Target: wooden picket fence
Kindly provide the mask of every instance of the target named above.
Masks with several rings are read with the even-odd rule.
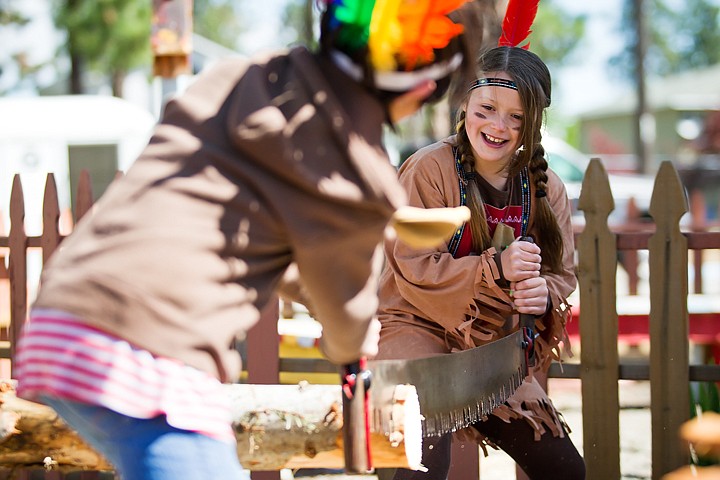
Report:
[[[599,159],[594,159],[586,171],[579,207],[584,211],[586,224],[576,243],[579,258],[578,271],[581,312],[580,321],[581,355],[579,365],[565,365],[563,373],[553,368],[550,375],[580,378],[582,383],[583,444],[589,479],[620,479],[620,469],[618,379],[650,380],[651,389],[652,463],[652,478],[657,479],[690,461],[689,449],[680,448],[678,433],[680,427],[689,417],[689,381],[720,381],[720,367],[711,365],[690,365],[688,333],[688,252],[720,248],[720,231],[680,232],[680,219],[689,209],[684,189],[671,162],[664,162],[657,173],[650,209],[654,222],[654,231],[612,233],[607,225],[607,218],[612,208],[612,198],[606,173]],[[617,346],[618,324],[616,286],[617,250],[649,249],[650,314],[649,319],[650,358],[647,365],[620,364]]]
[[[690,417],[689,385],[691,381],[720,382],[720,367],[713,365],[697,365],[689,363],[688,310],[688,258],[701,259],[697,252],[720,248],[720,230],[705,228],[681,232],[680,219],[688,209],[688,200],[675,168],[670,162],[663,163],[657,174],[650,210],[654,222],[637,231],[612,231],[608,226],[608,216],[614,207],[607,175],[600,159],[593,159],[586,173],[579,205],[585,216],[585,226],[576,238],[579,286],[581,355],[579,363],[552,364],[549,377],[581,379],[582,386],[583,449],[589,480],[620,479],[619,379],[649,380],[651,385],[652,479],[659,479],[665,474],[690,462],[689,451],[679,446],[678,429]],[[48,174],[42,215],[44,228],[39,236],[28,236],[22,227],[25,214],[22,186],[18,175],[14,179],[9,208],[11,227],[8,236],[0,230],[0,260],[7,256],[7,267],[0,261],[0,283],[9,281],[10,299],[9,325],[0,338],[6,345],[0,356],[12,359],[16,339],[26,318],[28,306],[28,250],[41,249],[44,262],[64,238],[59,229],[60,212],[54,175]],[[618,266],[618,251],[630,252],[648,249],[650,270],[649,361],[645,364],[623,364],[618,353],[618,325],[616,273]],[[245,354],[250,383],[278,383],[279,372],[337,372],[336,367],[321,359],[279,358],[277,326],[271,321],[278,318],[279,308],[274,304],[264,314],[264,319],[249,334]],[[107,473],[80,472],[77,476],[22,468],[12,474],[0,472],[0,478],[43,479],[79,478],[86,480],[106,478]],[[79,180],[76,198],[75,218],[79,219],[91,210],[93,201],[89,177],[85,172]],[[468,471],[477,471],[478,453],[465,450],[463,458],[454,459],[450,480],[468,480]],[[253,472],[253,479],[279,479],[278,472]]]

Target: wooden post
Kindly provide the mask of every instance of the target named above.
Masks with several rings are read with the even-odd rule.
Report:
[[[247,352],[247,358],[248,384],[279,384],[279,335],[277,331],[279,315],[279,300],[275,297],[261,313],[260,319],[256,325],[248,331],[246,344]],[[280,475],[278,471],[253,471],[250,477],[254,480],[280,480]]]
[[[689,356],[687,299],[688,289],[688,257],[687,240],[680,231],[679,220],[688,210],[687,202],[682,184],[671,162],[664,161],[657,174],[649,211],[656,224],[656,232],[649,239],[650,295],[650,346],[651,413],[652,435],[652,478],[655,480],[689,462],[689,451],[682,448],[677,438],[682,424],[689,419]]]
[[[43,221],[42,231],[40,243],[42,250],[42,260],[44,266],[60,242],[59,223],[60,214],[56,184],[53,173],[48,173],[46,177],[46,182],[44,192],[42,217]]]
[[[479,446],[475,443],[454,441],[452,442],[451,455],[451,463],[448,478],[448,480],[472,480],[479,479],[479,464],[480,460],[479,453]]]
[[[75,223],[79,222],[82,217],[91,210],[94,202],[94,199],[92,189],[92,183],[88,169],[83,169],[80,173],[78,180],[77,190],[76,194],[75,219]]]
[[[279,335],[278,331],[279,301],[275,297],[260,314],[260,321],[248,331],[246,344],[247,352],[247,358],[248,384],[279,384]]]
[[[619,362],[617,345],[618,331],[618,318],[616,306],[616,283],[617,257],[616,237],[608,228],[607,221],[614,204],[606,171],[599,159],[593,158],[590,163],[584,177],[578,208],[583,211],[586,219],[584,229],[578,238],[580,300],[581,308],[579,327],[581,339],[581,370],[582,390],[583,446],[588,480],[620,479],[619,404],[618,388],[619,372]]]
[[[696,232],[703,231],[706,227],[707,214],[705,200],[704,196],[701,190],[696,188],[691,191],[690,196],[691,231]],[[694,268],[693,289],[694,293],[699,294],[703,293],[702,267],[703,259],[703,249],[695,249],[693,252],[693,264]]]
[[[10,354],[11,360],[15,358],[16,342],[20,335],[27,313],[27,254],[28,240],[24,227],[25,212],[23,191],[20,177],[17,173],[13,179],[10,202],[10,217],[9,246],[10,250],[8,262],[9,266],[10,300],[11,304],[10,321]]]
[[[638,251],[634,249],[621,252],[624,267],[628,276],[628,291],[630,295],[637,295],[638,293],[639,276],[638,271]],[[639,221],[639,210],[636,204],[634,197],[631,197],[627,206],[627,223],[626,227],[634,229],[638,227],[637,224]]]

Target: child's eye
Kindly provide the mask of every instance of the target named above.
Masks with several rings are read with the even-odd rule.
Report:
[[[517,119],[515,120],[521,121],[523,120],[523,116],[518,114],[514,114],[516,115],[512,115],[512,118]]]

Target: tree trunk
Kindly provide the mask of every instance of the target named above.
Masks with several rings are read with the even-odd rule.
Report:
[[[67,37],[68,35],[67,43],[68,53],[70,57],[70,62],[69,89],[71,94],[85,94],[83,80],[84,60],[77,46],[75,35],[72,29],[67,29]],[[67,10],[71,12],[79,7],[78,0],[67,0]]]
[[[118,70],[114,70],[111,75],[112,95],[118,98],[123,98],[124,92],[124,81],[127,75],[125,71]]]
[[[262,385],[234,384],[226,386],[233,408],[233,425],[238,444],[238,456],[242,465],[249,470],[279,470],[285,468],[343,468],[342,421],[342,404],[340,387],[333,385]],[[87,445],[75,432],[68,428],[50,407],[17,398],[9,383],[4,383],[0,389],[0,467],[10,467],[18,465],[43,465],[62,470],[113,470],[109,462]],[[372,461],[375,468],[399,468],[420,469],[421,436],[419,404],[415,387],[398,385],[391,405],[373,406],[373,413],[386,419],[381,423],[391,425],[387,432],[371,432]]]
[[[82,77],[83,71],[83,62],[80,55],[71,51],[70,53],[71,67],[69,82],[70,94],[81,94],[85,93]]]

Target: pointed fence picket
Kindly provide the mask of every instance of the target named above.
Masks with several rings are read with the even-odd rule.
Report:
[[[649,240],[650,264],[650,295],[651,299],[650,322],[650,368],[653,477],[657,478],[690,462],[689,449],[679,449],[677,435],[662,435],[661,432],[679,432],[682,424],[689,419],[690,411],[689,386],[689,342],[684,340],[688,338],[689,328],[688,308],[686,300],[688,293],[688,259],[687,240],[682,234],[679,227],[680,219],[688,210],[684,189],[676,172],[669,162],[664,162],[657,175],[650,207],[650,212],[656,224],[656,231]]]
[[[651,386],[652,476],[654,480],[690,462],[689,448],[682,449],[677,433],[683,422],[689,419],[689,381],[720,381],[720,368],[716,365],[689,365],[688,292],[688,252],[720,248],[720,231],[680,232],[680,218],[689,210],[686,195],[676,171],[670,162],[664,162],[657,173],[650,209],[655,228],[648,231],[612,233],[607,225],[607,218],[613,206],[607,175],[599,159],[593,159],[586,173],[579,205],[585,214],[586,224],[576,243],[579,258],[578,271],[581,310],[580,319],[581,356],[579,365],[565,365],[561,371],[556,364],[551,367],[550,376],[582,379],[583,449],[589,480],[621,479],[620,462],[618,381],[622,379],[649,380]],[[650,298],[649,329],[650,349],[649,364],[621,364],[618,353],[618,319],[615,277],[618,250],[634,250],[649,249],[650,274],[649,278]],[[720,333],[720,319],[716,329]]]
[[[588,473],[602,469],[604,478],[620,478],[619,447],[619,423],[614,420],[619,418],[618,375],[618,317],[616,309],[616,284],[617,258],[616,235],[611,232],[608,226],[608,217],[614,206],[607,175],[600,162],[593,160],[587,169],[578,206],[585,213],[585,226],[578,238],[576,248],[578,252],[578,276],[581,310],[580,332],[581,344],[581,373],[582,411],[583,419],[603,418],[608,420],[599,428],[583,423],[583,441],[585,461]]]

